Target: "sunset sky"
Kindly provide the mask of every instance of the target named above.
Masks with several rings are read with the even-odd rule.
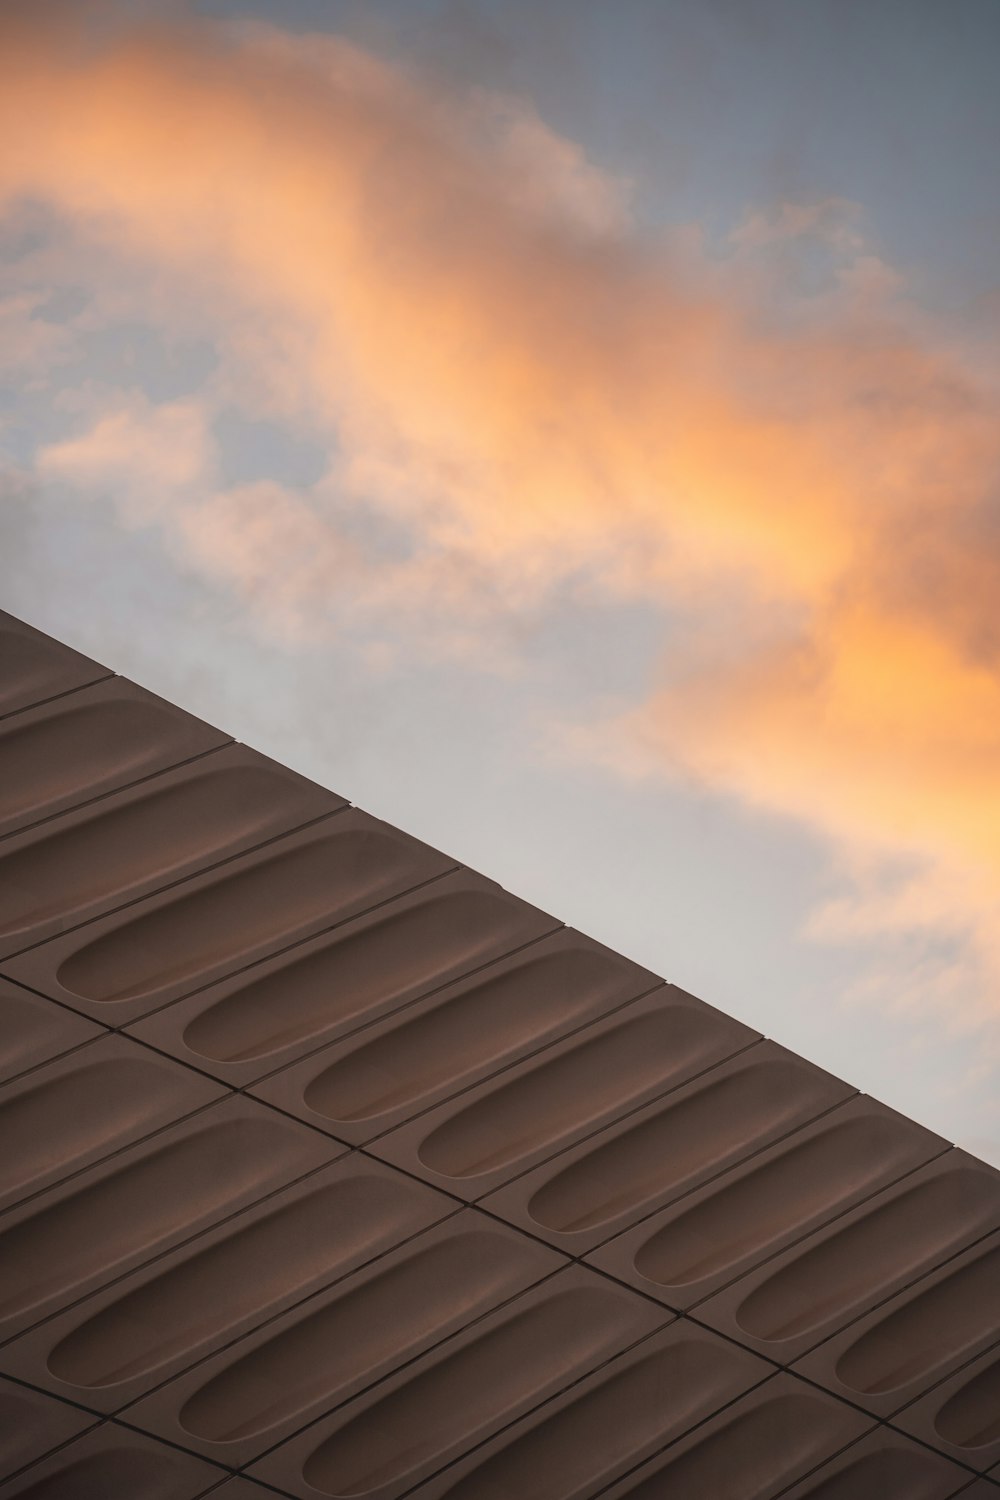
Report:
[[[1000,6],[984,0],[258,0],[2,2],[0,16],[0,604],[414,833],[974,1151],[1000,1164],[1000,91]]]

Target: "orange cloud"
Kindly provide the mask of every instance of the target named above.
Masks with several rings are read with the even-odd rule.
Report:
[[[488,578],[518,606],[582,569],[612,595],[640,596],[690,610],[686,656],[668,660],[662,692],[620,727],[657,767],[685,766],[756,805],[801,819],[853,850],[903,853],[942,873],[933,901],[924,893],[912,910],[958,910],[941,893],[948,880],[986,925],[1000,897],[1000,572],[995,488],[1000,456],[995,394],[893,311],[900,280],[867,248],[849,210],[837,204],[751,216],[724,259],[700,254],[696,235],[645,238],[630,227],[628,186],[606,178],[518,101],[438,89],[335,38],[196,24],[113,29],[97,39],[83,28],[11,27],[0,82],[0,197],[42,199],[112,255],[169,280],[215,331],[226,360],[222,381],[336,436],[333,484],[412,529],[432,579]],[[325,513],[322,488],[306,501],[254,487],[179,504],[177,534],[197,563],[252,591],[270,558],[293,611],[358,563]],[[816,235],[840,257],[840,271],[825,294],[794,308],[775,294],[772,252]],[[81,441],[84,457],[124,434],[104,423]],[[470,589],[451,590],[456,609],[472,608]],[[72,443],[47,462],[73,467]]]
[[[734,309],[669,273],[622,234],[612,189],[527,113],[475,96],[449,102],[337,40],[295,42],[259,28],[236,40],[201,29],[136,32],[93,54],[43,35],[8,48],[0,115],[0,186],[48,199],[120,253],[141,255],[185,274],[237,321],[244,307],[309,333],[296,354],[311,361],[311,399],[338,427],[360,482],[376,479],[386,504],[432,508],[444,540],[469,540],[501,557],[530,545],[559,568],[605,545],[610,524],[657,548],[666,574],[677,551],[684,569],[750,565],[794,588],[817,579],[848,544],[840,511],[843,503],[820,430],[749,411],[743,391],[725,389],[738,354],[737,385],[758,385],[776,351],[746,345]]]

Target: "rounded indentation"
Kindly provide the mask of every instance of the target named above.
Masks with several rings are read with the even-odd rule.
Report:
[[[705,1021],[696,1013],[680,1008],[666,1008],[643,1013],[595,1036],[491,1092],[450,1117],[421,1143],[418,1155],[425,1166],[438,1173],[457,1178],[476,1176],[506,1166],[570,1131],[586,1126],[616,1107],[623,1107],[655,1085],[667,1086],[706,1047]]]
[[[176,720],[160,705],[151,701],[80,701],[70,698],[61,712],[25,725],[16,721],[0,738],[0,820],[43,812],[47,806],[75,795],[82,797],[90,787],[140,773],[153,759],[159,760],[177,737]]]
[[[0,1465],[5,1474],[12,1474],[79,1434],[95,1421],[95,1417],[63,1402],[57,1402],[46,1394],[4,1381],[0,1388]]]
[[[285,1128],[262,1117],[208,1125],[142,1158],[123,1164],[119,1170],[25,1219],[0,1234],[0,1318],[20,1314],[89,1282],[99,1271],[109,1273],[142,1249],[153,1253],[159,1244],[216,1213],[218,1218],[257,1187],[263,1193],[277,1175],[294,1176],[309,1164],[300,1157],[298,1145]]]
[[[958,1167],[912,1187],[800,1255],[759,1285],[736,1309],[736,1322],[745,1332],[763,1341],[776,1342],[804,1335],[945,1258],[948,1253],[995,1224],[1000,1204],[996,1183],[988,1174]]]
[[[0,630],[0,659],[4,665],[0,677],[0,712],[5,713],[69,690],[105,674],[104,669],[25,627],[21,630],[3,626]]]
[[[0,1156],[0,1194],[30,1189],[31,1184],[57,1172],[68,1173],[77,1161],[103,1148],[108,1150],[124,1139],[143,1134],[145,1125],[160,1118],[177,1092],[177,1078],[168,1067],[138,1055],[127,1060],[119,1058],[78,1064],[73,1070],[48,1079],[0,1104],[0,1138],[17,1144],[17,1149]]]
[[[100,1034],[94,1024],[26,990],[16,989],[0,980],[0,1009],[4,1021],[0,1029],[0,1077],[9,1080],[25,1069],[55,1057]]]
[[[291,1418],[302,1416],[319,1400],[332,1401],[338,1391],[390,1360],[401,1363],[408,1351],[431,1335],[441,1335],[457,1321],[464,1323],[508,1294],[523,1277],[527,1259],[514,1251],[510,1241],[487,1231],[469,1230],[420,1249],[357,1287],[349,1284],[339,1296],[227,1366],[191,1396],[179,1412],[179,1424],[187,1433],[212,1443],[226,1443],[263,1433]]]
[[[988,1365],[954,1393],[941,1408],[934,1420],[934,1427],[939,1437],[957,1447],[972,1450],[1000,1442],[1000,1355],[994,1362]]]
[[[772,1495],[856,1434],[855,1420],[847,1410],[806,1394],[783,1394],[741,1413],[674,1458],[656,1467],[655,1473],[626,1491],[630,1500],[692,1500],[724,1495]],[[476,1492],[476,1500],[487,1500],[487,1493]]]
[[[472,965],[493,947],[509,915],[509,908],[491,891],[456,891],[435,896],[398,914],[387,913],[384,920],[357,933],[334,939],[329,945],[248,984],[214,1004],[192,1020],[184,1031],[184,1043],[193,1052],[216,1061],[235,1062],[263,1057],[316,1035],[338,1022],[363,1014],[372,1006],[382,1006],[458,966]]]
[[[836,1365],[836,1376],[847,1388],[866,1394],[881,1394],[921,1381],[926,1384],[931,1375],[983,1339],[984,1330],[1000,1326],[1000,1246],[995,1246],[973,1261],[967,1263],[875,1324],[842,1354]]]
[[[164,879],[194,860],[208,860],[274,826],[276,805],[289,802],[289,781],[259,766],[204,769],[182,781],[150,791],[142,798],[112,809],[102,802],[86,821],[52,833],[0,859],[4,895],[0,902],[0,933],[15,933],[59,916],[68,925],[72,914],[98,901],[105,901],[153,878]]]
[[[749,1065],[670,1104],[610,1142],[587,1153],[542,1186],[530,1199],[527,1212],[538,1224],[563,1233],[579,1232],[600,1226],[706,1170],[723,1168],[734,1153],[749,1155],[758,1141],[769,1137],[797,1118],[816,1091],[810,1072],[791,1059],[778,1058]]]
[[[56,1378],[82,1388],[108,1387],[150,1372],[180,1356],[191,1354],[253,1313],[263,1319],[271,1306],[330,1277],[423,1226],[427,1217],[409,1183],[373,1175],[329,1183],[249,1224],[235,1224],[232,1234],[115,1301],[71,1332],[50,1351],[47,1367]]]
[[[879,1500],[941,1500],[942,1472],[948,1468],[942,1459],[915,1447],[912,1451],[888,1449],[865,1455],[833,1475],[819,1481],[809,1489],[808,1500],[862,1500],[866,1497],[875,1497]]]
[[[310,1454],[303,1468],[306,1481],[320,1492],[339,1497],[362,1495],[404,1478],[463,1438],[471,1437],[486,1420],[497,1421],[579,1372],[591,1369],[620,1339],[627,1326],[621,1299],[609,1289],[597,1287],[566,1290],[516,1313],[351,1420]]]
[[[360,1121],[402,1108],[451,1081],[502,1060],[507,1053],[539,1041],[554,1030],[590,1013],[603,992],[611,996],[621,984],[621,968],[601,954],[583,950],[565,950],[547,953],[508,972],[484,980],[443,1004],[395,1027],[356,1049],[318,1075],[305,1090],[305,1102],[317,1113],[336,1121]]]
[[[633,1455],[640,1455],[651,1445],[669,1438],[704,1417],[747,1384],[735,1377],[730,1355],[691,1340],[663,1348],[619,1371],[505,1446],[446,1491],[449,1500],[566,1500]]]
[[[54,1473],[48,1474],[19,1492],[20,1500],[88,1500],[92,1497],[128,1496],[130,1500],[175,1500],[178,1479],[174,1456],[160,1445],[153,1451],[139,1451],[125,1446],[66,1462]]]
[[[832,1122],[827,1128],[727,1186],[723,1186],[652,1235],[636,1252],[633,1263],[642,1276],[662,1286],[685,1287],[719,1274],[822,1215],[835,1213],[838,1205],[852,1195],[866,1192],[896,1174],[894,1164],[903,1170],[913,1152],[913,1129],[903,1118],[887,1115]]]
[[[289,934],[324,916],[333,924],[342,908],[372,899],[401,871],[400,849],[391,839],[371,829],[350,829],[340,832],[332,830],[286,851],[280,849],[248,868],[231,867],[215,881],[121,925],[73,953],[61,964],[56,977],[65,990],[97,1003],[148,994],[197,975]]]

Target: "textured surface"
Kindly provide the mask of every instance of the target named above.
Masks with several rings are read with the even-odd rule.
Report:
[[[121,678],[112,677],[91,686],[87,692],[69,694],[0,721],[0,835],[6,835],[72,808],[78,808],[163,770],[222,747],[228,737]]]
[[[795,1368],[880,1415],[890,1416],[996,1340],[1000,1308],[1000,1234],[994,1234],[881,1304],[804,1357]]]
[[[697,1318],[736,1337],[783,1364],[793,1360],[900,1289],[916,1281],[1000,1225],[1000,1185],[998,1174],[958,1151],[951,1151],[790,1249],[698,1307]],[[895,1335],[882,1348],[881,1335],[874,1335],[850,1358],[856,1374],[855,1390],[869,1390],[888,1377],[881,1368],[896,1361],[900,1349]],[[987,1273],[976,1279],[977,1294],[986,1296],[991,1277]],[[944,1318],[933,1332],[932,1345],[945,1335],[950,1319]],[[957,1292],[956,1302],[963,1302],[965,1293]],[[914,1339],[923,1339],[928,1323]]]
[[[669,1321],[670,1315],[571,1265],[515,1299],[340,1410],[334,1418],[322,1420],[254,1466],[253,1472],[278,1485],[302,1484],[317,1495],[366,1493],[384,1500],[401,1495],[472,1445],[479,1443]]]
[[[0,1084],[104,1034],[103,1028],[18,986],[0,979],[0,1010],[4,1023],[0,1029]]]
[[[947,1149],[945,1142],[871,1099],[856,1097],[747,1161],[611,1240],[587,1259],[674,1307],[690,1308],[740,1278],[781,1250],[865,1200]]]
[[[485,1198],[483,1206],[578,1256],[666,1202],[671,1201],[849,1098],[850,1089],[770,1042],[762,1042],[605,1129]]]
[[[544,1039],[560,1020],[586,1019],[592,1008],[577,977],[560,1008],[547,943],[498,965],[492,961],[552,930],[555,921],[464,869],[436,879],[417,890],[161,1010],[130,1027],[131,1034],[226,1081],[243,1086],[280,1069],[277,1103],[301,1113],[309,1086],[316,1074],[333,1066],[332,1040],[404,1007],[410,1025],[418,1011],[411,1003],[432,990],[421,1009],[447,1007],[436,1031],[454,1014],[462,1032],[455,1045],[492,1049],[488,1026],[503,1026],[508,1045],[528,1045],[527,1035]],[[545,986],[526,1018],[523,985],[511,997],[520,1007],[508,1022],[503,1017],[512,1008],[494,1000],[508,969],[538,964]],[[425,1096],[416,1089],[415,1048],[406,1036],[404,1078],[417,1102]],[[485,987],[486,1007],[475,1007],[471,1023],[465,1022],[467,992],[478,996]],[[337,1121],[346,1128],[373,1115],[355,1108]],[[336,1097],[325,1081],[317,1088],[318,1116],[325,1120],[325,1094]],[[445,1039],[435,1036],[430,1062],[440,1070]],[[366,1073],[351,1066],[352,1104]],[[371,1072],[385,1089],[386,1062],[380,1056]],[[290,1062],[308,1052],[303,1072],[289,1069]],[[446,982],[471,970],[473,974],[454,987]],[[473,1074],[483,1054],[477,1051],[471,1063]]]
[[[909,1440],[888,1427],[880,1427],[821,1467],[808,1478],[783,1495],[782,1500],[856,1500],[872,1495],[877,1500],[942,1500],[955,1494],[956,1487],[968,1484],[968,1475],[938,1454]]]
[[[37,705],[114,674],[106,668],[36,630],[27,624],[0,610],[0,662],[2,669],[0,680],[0,717],[28,707]]]
[[[284,834],[295,827],[336,810],[342,801],[241,746],[227,746],[220,750],[0,841],[0,954],[8,956],[99,915]]]
[[[896,1424],[907,1432],[963,1461],[973,1460],[986,1465],[1000,1462],[1000,1346],[995,1346],[983,1355],[963,1365],[956,1374],[943,1381],[898,1414]]]
[[[36,1500],[368,1497],[372,1500],[613,1500],[945,1500],[1000,1492],[1000,1174],[781,1047],[427,847],[15,620],[0,619],[0,1495]]]

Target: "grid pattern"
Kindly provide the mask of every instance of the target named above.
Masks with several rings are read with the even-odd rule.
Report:
[[[926,1130],[433,850],[9,616],[0,621],[0,1495],[50,1500],[162,1500],[363,1497],[373,1500],[707,1500],[981,1500],[1000,1493],[1000,1174]]]

